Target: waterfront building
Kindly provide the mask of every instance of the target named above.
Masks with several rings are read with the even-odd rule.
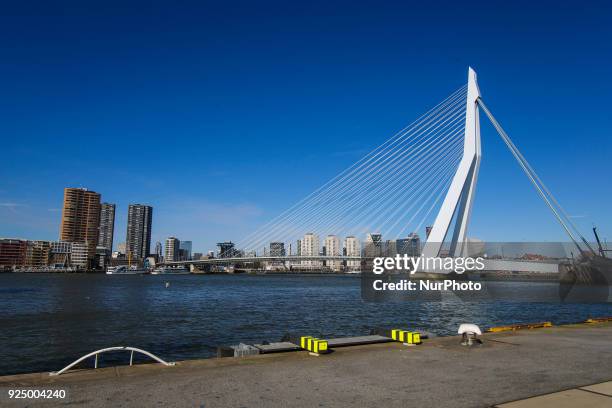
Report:
[[[71,252],[72,244],[69,242],[63,241],[59,240],[61,241],[55,241],[51,242],[51,247],[52,253],[57,253],[70,254]]]
[[[271,242],[269,245],[269,255],[272,257],[284,257],[286,254],[285,247],[283,242]],[[285,268],[285,262],[281,260],[281,261],[277,260],[273,260],[265,263],[266,269],[272,269]]]
[[[151,230],[153,207],[140,204],[130,204],[128,210],[128,218],[126,240],[126,252],[129,258],[133,261],[142,262],[146,256],[150,254]]]
[[[53,241],[35,240],[11,239],[2,239],[0,242],[0,267],[22,267],[43,268],[51,266],[54,267],[67,267],[71,266],[85,269],[94,266],[89,257],[89,251],[88,244],[84,242]],[[98,247],[97,252],[94,258],[96,266],[99,264],[100,247]],[[110,251],[106,252],[110,256]]]
[[[319,236],[312,233],[306,233],[301,241],[301,256],[318,256],[320,249],[320,243]],[[301,260],[301,265],[312,267],[321,267],[321,261],[315,260]]]
[[[157,261],[160,262],[162,261],[163,257],[163,248],[161,242],[157,241],[155,245],[155,256],[157,257]]]
[[[190,259],[188,253],[189,252],[185,249],[179,248],[179,253],[178,260],[183,261],[189,260]],[[182,240],[181,243],[182,245]]]
[[[348,256],[354,256],[361,257],[361,245],[359,240],[354,236],[347,236],[345,240],[344,246],[345,254]],[[348,260],[346,263],[347,268],[351,270],[358,270],[361,268],[360,261],[356,260]]]
[[[397,241],[395,240],[387,240],[384,244],[383,248],[382,249],[383,256],[388,257],[394,257],[397,253]]]
[[[181,255],[184,259],[181,260],[189,260],[191,259],[192,251],[192,241],[181,241],[180,244],[180,250],[182,250],[185,252]]]
[[[407,238],[403,239],[397,239],[397,253],[401,255],[405,254],[412,257],[420,256],[421,250],[421,245],[420,238],[418,234],[413,231]]]
[[[300,256],[301,254],[301,245],[302,241],[301,240],[297,240],[296,246],[297,256]]]
[[[103,247],[111,251],[113,247],[114,225],[115,219],[115,204],[106,203],[102,203],[100,209],[100,223],[98,239],[98,247]]]
[[[203,254],[198,252],[194,252],[192,255],[192,260],[198,260],[202,259],[203,255]]]
[[[275,257],[286,256],[284,244],[283,242],[272,242],[269,244],[270,248],[270,256]]]
[[[180,247],[180,241],[174,237],[170,237],[166,239],[165,245],[165,249],[164,260],[167,262],[178,261],[179,259],[180,251],[179,253]]]
[[[71,262],[72,242],[61,241],[51,241],[51,248],[50,265],[57,267],[69,267]]]
[[[411,232],[408,237],[409,241],[409,255],[414,256],[420,256],[421,254],[422,247],[421,246],[421,241],[420,236],[415,232]]]
[[[211,250],[207,252],[207,256],[210,260],[211,259],[215,257],[215,255],[214,251]]]
[[[60,267],[76,266],[84,269],[92,266],[88,253],[88,245],[84,242],[52,241],[14,239],[0,239],[0,268],[28,267],[37,268],[43,268],[51,266]]]
[[[88,267],[87,263],[93,263],[98,242],[100,219],[100,194],[85,188],[65,188],[61,222],[60,229],[60,240],[71,242],[79,242],[84,243],[87,249],[87,259],[85,267]]]
[[[236,245],[230,241],[228,242],[223,242],[217,243],[217,247],[219,248],[218,253],[218,257],[221,258],[230,258],[236,256],[236,251],[234,247]]]
[[[366,237],[365,243],[364,254],[367,257],[381,257],[383,253],[383,247],[382,234],[378,233],[368,233]]]
[[[6,269],[24,266],[26,262],[27,244],[27,240],[5,238],[0,240],[0,267]]]
[[[325,239],[325,256],[340,256],[341,254],[340,239],[335,235],[328,235]],[[342,261],[338,260],[327,260],[325,265],[335,271],[340,270],[342,265]]]
[[[401,238],[396,241],[397,254],[403,255],[406,254],[408,255],[410,252],[409,248],[410,246],[409,239],[407,238]]]
[[[49,266],[51,255],[51,242],[47,241],[42,241],[39,240],[35,241],[27,241],[26,260],[25,265],[30,266],[36,268],[40,268]]]
[[[91,265],[89,254],[88,244],[84,242],[72,242],[71,247],[70,262],[71,266],[76,267],[80,269],[85,269],[90,267]]]
[[[103,269],[107,268],[110,264],[111,256],[111,250],[103,246],[99,246],[97,247],[96,256],[96,264],[99,269]]]

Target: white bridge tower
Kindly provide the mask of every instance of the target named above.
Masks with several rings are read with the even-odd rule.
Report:
[[[468,82],[466,108],[464,144],[463,155],[433,226],[423,250],[423,257],[436,257],[440,255],[440,251],[449,231],[453,218],[456,213],[455,224],[449,250],[449,257],[463,256],[466,249],[466,235],[473,203],[481,156],[481,148],[478,101],[480,94],[477,82],[476,72],[470,67],[468,71]]]

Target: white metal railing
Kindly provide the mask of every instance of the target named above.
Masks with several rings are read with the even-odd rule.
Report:
[[[107,352],[112,351],[116,351],[121,350],[130,351],[130,366],[134,365],[133,364],[133,360],[134,352],[141,353],[166,366],[173,366],[176,364],[173,362],[167,362],[158,357],[151,353],[144,350],[132,347],[126,346],[120,346],[116,347],[111,347],[97,350],[81,357],[62,369],[58,371],[54,372],[50,372],[49,375],[59,375],[63,373],[89,357],[95,356],[94,368],[98,368],[98,355]]]

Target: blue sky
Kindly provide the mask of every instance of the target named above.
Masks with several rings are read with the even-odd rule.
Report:
[[[171,235],[194,241],[194,251],[213,249],[217,240],[237,240],[317,188],[466,82],[468,64],[477,69],[482,97],[539,174],[586,234],[594,222],[603,236],[612,238],[610,170],[612,122],[609,104],[612,94],[612,9],[604,2],[513,2],[506,4],[481,3],[317,2],[166,2],[99,2],[47,2],[4,5],[0,19],[0,129],[3,161],[0,170],[0,236],[57,240],[63,187],[80,185],[102,193],[104,200],[118,204],[115,243],[124,241],[127,204],[137,202],[154,206],[153,242]],[[489,240],[565,240],[565,236],[483,116],[483,158],[470,235]]]

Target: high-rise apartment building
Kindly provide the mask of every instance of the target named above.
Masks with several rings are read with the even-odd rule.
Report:
[[[320,244],[319,236],[312,233],[306,233],[301,241],[301,256],[319,256]],[[303,265],[313,267],[321,267],[321,261],[315,260],[304,260],[300,262]]]
[[[361,245],[359,240],[354,236],[347,236],[345,240],[345,250],[347,256],[357,257],[361,257]],[[353,270],[359,270],[361,267],[359,260],[347,260],[347,268]]]
[[[90,264],[94,261],[98,241],[100,220],[100,194],[84,188],[64,188],[64,198],[60,231],[60,240],[71,242],[85,243],[87,250],[87,258]]]
[[[111,251],[113,246],[114,225],[115,217],[115,204],[106,203],[102,203],[100,209],[100,223],[98,241],[98,247],[103,247]]]
[[[164,259],[166,262],[179,261],[180,242],[181,241],[174,237],[170,237],[166,239],[165,246],[165,254]]]
[[[153,207],[139,204],[130,204],[128,210],[128,217],[126,241],[126,250],[128,257],[136,261],[141,261],[150,254],[151,230]]]
[[[340,256],[342,251],[339,238],[335,235],[328,235],[325,239],[325,256]],[[339,260],[327,260],[325,265],[329,267],[333,270],[340,270],[343,263]]]

